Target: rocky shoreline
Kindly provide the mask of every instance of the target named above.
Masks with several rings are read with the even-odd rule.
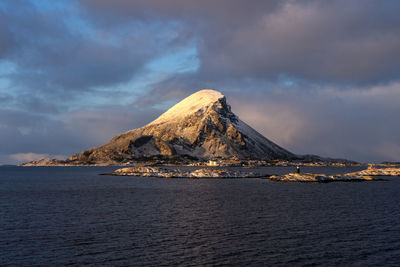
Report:
[[[125,168],[118,169],[110,175],[127,176],[154,177],[159,178],[257,178],[264,177],[266,176],[255,172],[245,172],[232,170],[222,169],[217,169],[203,168],[191,171],[188,171],[176,169],[170,169],[158,167],[131,167]]]
[[[400,168],[369,168],[361,171],[350,173],[349,174],[349,175],[370,176],[400,176]]]
[[[274,175],[270,176],[270,180],[285,182],[334,182],[339,181],[346,182],[367,181],[371,181],[384,180],[380,178],[376,178],[376,176],[400,176],[400,168],[367,168],[367,169],[360,171],[345,174],[341,175],[335,175],[315,174],[307,173],[301,174],[295,173],[291,173],[284,175],[278,176]]]
[[[107,175],[126,176],[148,177],[165,178],[265,178],[273,181],[286,182],[311,182],[315,183],[340,182],[349,182],[372,181],[383,180],[372,176],[400,176],[400,168],[392,168],[382,169],[378,172],[369,169],[358,172],[336,175],[317,174],[307,173],[291,173],[283,175],[269,175],[252,172],[223,169],[203,168],[188,171],[177,169],[171,169],[159,167],[131,167],[127,168],[116,169],[114,172]]]
[[[283,175],[277,176],[278,175],[273,175],[269,177],[270,180],[282,182],[315,182],[321,183],[334,182],[353,182],[368,181],[383,180],[381,179],[375,178],[371,176],[362,176],[345,174],[343,175],[333,175],[319,174],[305,173],[301,174],[295,173],[291,173]]]

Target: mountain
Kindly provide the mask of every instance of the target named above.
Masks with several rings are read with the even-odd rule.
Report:
[[[205,160],[214,159],[260,159],[264,160],[281,159],[293,159],[298,157],[269,140],[242,121],[233,113],[224,95],[217,91],[205,89],[192,94],[168,110],[152,122],[140,128],[125,132],[114,137],[107,143],[99,147],[92,148],[71,156],[65,161],[54,162],[49,159],[36,162],[27,163],[27,165],[40,165],[42,161],[53,164],[85,164],[117,164],[133,160],[144,160],[158,158],[180,159],[184,158]]]
[[[157,156],[170,157],[183,157],[201,159],[289,159],[295,157],[295,155],[277,145],[260,134],[238,118],[231,110],[230,105],[226,102],[226,97],[216,90],[201,90],[189,96],[168,110],[155,120],[143,127],[125,132],[112,138],[107,144],[87,150],[69,157],[66,161],[80,163],[122,162],[127,160],[149,158]]]

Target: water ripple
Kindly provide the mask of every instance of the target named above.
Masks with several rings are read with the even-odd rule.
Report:
[[[396,266],[400,261],[400,209],[398,203],[399,181],[367,183],[325,184],[280,184],[258,179],[240,180],[224,180],[146,179],[127,177],[110,177],[96,175],[102,172],[107,172],[107,168],[2,168],[0,174],[0,266],[16,265],[29,266],[57,265],[74,266],[200,266],[270,266],[340,265],[371,266],[377,265]]]

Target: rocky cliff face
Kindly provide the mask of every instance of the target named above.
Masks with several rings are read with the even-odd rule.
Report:
[[[201,159],[289,159],[295,156],[264,137],[238,118],[232,111],[224,96],[219,92],[212,90],[201,90],[178,103],[155,120],[144,127],[126,132],[114,137],[105,145],[87,150],[69,157],[67,161],[81,163],[97,163],[113,161],[118,162],[134,159],[150,158],[155,156],[172,157],[185,157]]]

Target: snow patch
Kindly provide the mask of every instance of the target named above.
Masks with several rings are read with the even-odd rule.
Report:
[[[157,124],[174,121],[181,119],[185,117],[193,114],[200,110],[203,112],[207,110],[211,106],[220,99],[224,98],[223,94],[217,91],[209,89],[205,89],[197,92],[187,97],[169,109],[159,117],[148,125],[152,125]]]

